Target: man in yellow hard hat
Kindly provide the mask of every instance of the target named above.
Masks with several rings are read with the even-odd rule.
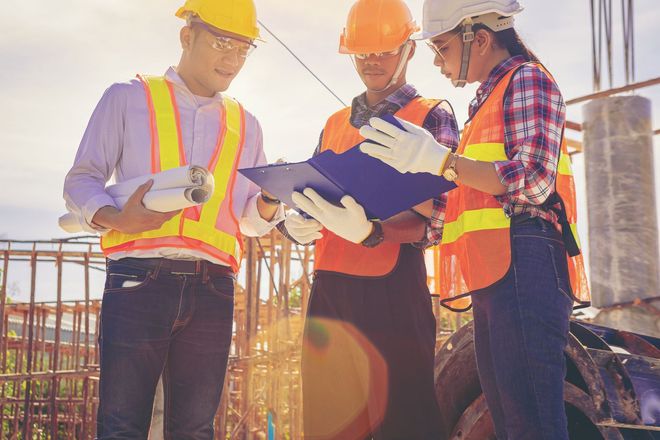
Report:
[[[68,207],[83,220],[87,229],[102,233],[101,245],[107,258],[107,274],[100,321],[100,370],[98,422],[98,439],[147,439],[156,385],[162,374],[164,389],[164,438],[207,440],[214,438],[213,421],[221,396],[232,335],[234,282],[241,258],[244,235],[261,236],[284,218],[281,204],[237,173],[237,168],[265,165],[260,124],[236,101],[223,93],[241,70],[259,35],[253,0],[188,0],[176,15],[187,20],[180,32],[182,53],[179,64],[160,76],[141,76],[131,81],[112,85],[102,97],[88,125],[73,166],[65,180],[64,194]],[[113,173],[118,182],[186,165],[204,166],[214,175],[215,189],[209,201],[200,206],[167,213],[147,211],[141,201],[153,182],[140,186],[121,210],[103,188]]]
[[[427,282],[423,249],[439,239],[440,201],[430,201],[417,208],[425,217],[411,210],[383,222],[368,221],[363,210],[349,195],[342,199],[343,206],[333,206],[308,187],[303,194],[294,193],[294,201],[315,220],[293,214],[284,223],[286,233],[299,243],[315,242],[315,275],[308,309],[303,348],[303,388],[305,437],[310,439],[362,440],[372,435],[374,439],[439,439],[439,416],[435,396],[433,366],[434,362],[435,322]],[[358,0],[351,8],[344,31],[340,38],[340,53],[349,54],[367,91],[353,99],[352,105],[330,116],[321,135],[317,152],[329,150],[340,153],[364,140],[358,131],[370,118],[391,114],[424,127],[442,144],[452,146],[458,145],[457,125],[449,104],[443,101],[422,98],[406,80],[407,66],[415,51],[415,43],[409,39],[417,27],[405,2],[401,0]]]

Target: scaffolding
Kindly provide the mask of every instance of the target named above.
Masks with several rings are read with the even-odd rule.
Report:
[[[105,262],[97,241],[5,241],[0,241],[1,262],[0,309],[0,439],[90,439],[94,437],[98,399],[99,356],[97,345]],[[216,439],[300,439],[302,435],[300,352],[304,314],[310,291],[314,248],[294,245],[275,231],[264,237],[246,240],[245,255],[235,294],[234,332],[223,396],[216,418]],[[439,340],[447,338],[468,317],[446,311],[434,300]],[[437,252],[428,252],[428,267],[437,267]],[[431,291],[435,291],[439,281],[432,272],[429,281]]]

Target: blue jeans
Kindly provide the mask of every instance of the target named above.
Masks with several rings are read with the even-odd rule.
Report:
[[[99,440],[120,439],[147,439],[149,429],[156,386],[162,373],[164,389],[164,439],[212,439],[214,435],[213,420],[221,397],[232,334],[234,278],[230,275],[182,274],[141,265],[138,259],[129,259],[107,262],[107,275],[102,305],[99,342],[101,359],[97,436]]]
[[[475,347],[480,381],[495,427],[497,438],[501,440],[568,440],[567,424],[563,398],[563,385],[566,372],[564,350],[566,345],[573,302],[571,295],[566,253],[561,235],[551,224],[539,219],[530,219],[522,223],[512,225],[512,265],[507,275],[498,283],[472,296],[475,331]]]

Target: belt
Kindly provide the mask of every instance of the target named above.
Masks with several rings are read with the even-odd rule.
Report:
[[[159,274],[184,275],[200,275],[205,278],[210,275],[217,276],[226,276],[236,278],[233,270],[228,266],[211,263],[205,260],[178,260],[162,258],[135,258],[127,257],[116,261],[118,262],[139,268],[155,270],[155,276]]]

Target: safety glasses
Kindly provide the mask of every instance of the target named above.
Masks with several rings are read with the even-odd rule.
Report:
[[[384,52],[368,53],[358,53],[354,54],[355,58],[362,60],[369,58],[370,56],[374,56],[379,59],[385,59],[393,57],[398,55],[401,51],[402,45],[396,49],[389,51]]]
[[[442,54],[446,51],[447,47],[451,42],[462,34],[459,32],[452,37],[441,46],[437,47],[432,41],[426,41],[427,46],[432,50],[434,54],[441,58],[442,62],[445,63],[447,58]]]
[[[256,45],[252,43],[220,34],[214,30],[205,23],[197,20],[191,21],[191,25],[197,26],[202,28],[212,35],[214,39],[210,44],[215,50],[224,54],[227,54],[235,51],[240,58],[245,58],[256,49]]]

